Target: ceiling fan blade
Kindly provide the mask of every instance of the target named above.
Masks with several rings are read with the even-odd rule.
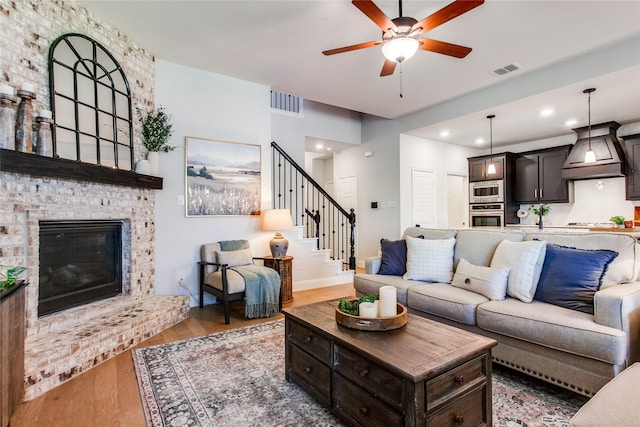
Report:
[[[454,44],[431,39],[417,39],[420,43],[419,49],[429,51],[446,55],[458,58],[463,58],[469,54],[472,50],[472,48]]]
[[[347,52],[356,50],[363,49],[376,46],[382,43],[382,41],[370,41],[372,42],[367,42],[349,46],[327,50],[322,52],[325,55],[330,55]]]
[[[389,29],[393,29],[397,31],[397,27],[387,15],[380,9],[370,0],[353,0],[352,3],[379,27],[383,32],[387,32]]]
[[[380,75],[380,77],[382,77],[390,75],[394,73],[397,63],[392,61],[386,60],[382,68]]]
[[[413,26],[414,29],[418,28],[422,28],[421,33],[429,31],[456,17],[465,13],[483,4],[485,0],[457,0],[420,21]]]

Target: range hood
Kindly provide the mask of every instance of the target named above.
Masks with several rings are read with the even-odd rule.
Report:
[[[589,136],[588,127],[584,127],[573,129],[577,134],[578,139],[569,154],[562,171],[562,178],[568,180],[600,179],[604,178],[625,176],[625,157],[624,150],[616,135],[616,131],[621,126],[616,122],[607,122],[591,126],[591,148],[596,154],[596,163],[584,163],[585,154],[589,149]]]

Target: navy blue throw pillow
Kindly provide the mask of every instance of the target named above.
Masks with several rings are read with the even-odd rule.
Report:
[[[618,256],[618,252],[604,249],[598,250],[589,250],[573,248],[551,244],[547,244],[544,263],[534,299],[590,314],[595,313],[593,304],[594,294],[601,286],[603,277],[607,270],[610,263]]]
[[[381,239],[381,265],[378,274],[385,275],[396,275],[403,276],[406,272],[406,243],[404,239],[402,240],[392,241],[385,239]]]

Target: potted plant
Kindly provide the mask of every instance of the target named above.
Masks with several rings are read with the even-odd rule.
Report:
[[[614,223],[619,228],[624,228],[624,224],[625,218],[624,216],[612,216],[610,219],[610,221]]]
[[[528,210],[533,212],[536,216],[539,216],[540,214],[540,210],[539,206],[533,205],[531,205],[528,209]],[[547,205],[542,205],[542,215],[544,216],[548,214],[550,210],[550,207]]]
[[[158,160],[157,153],[162,152],[169,152],[176,148],[168,144],[169,137],[173,134],[171,119],[166,113],[164,107],[160,106],[154,111],[146,112],[139,108],[136,108],[138,117],[142,127],[142,141],[145,147],[148,151],[148,155],[147,159],[150,164],[151,173],[158,173]]]
[[[2,265],[0,265],[0,291],[7,289],[16,284],[18,280],[18,276],[28,268],[20,266],[13,267]]]

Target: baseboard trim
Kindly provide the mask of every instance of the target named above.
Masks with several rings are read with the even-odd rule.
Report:
[[[318,288],[340,285],[348,283],[353,281],[353,274],[345,273],[340,273],[334,276],[315,279],[310,279],[301,281],[297,281],[293,283],[293,291],[301,291]]]

